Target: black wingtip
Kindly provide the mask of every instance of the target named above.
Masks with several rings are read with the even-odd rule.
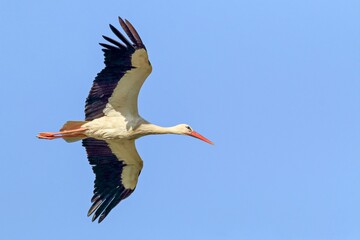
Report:
[[[91,203],[95,202],[96,201],[100,198],[100,195],[96,194],[94,194],[94,195],[91,199]]]
[[[124,21],[119,15],[118,19],[121,26],[127,35],[131,40],[134,44],[134,47],[139,48],[145,48],[146,50],[145,46],[142,41],[139,35],[136,30],[131,23],[131,22],[126,19]]]
[[[120,33],[118,29],[116,29],[113,25],[109,24],[109,26],[111,30],[118,38],[124,42],[127,47],[133,48],[132,44],[125,38],[123,34]]]
[[[106,215],[102,214],[99,218],[98,223],[100,223],[105,219]]]
[[[109,24],[110,29],[114,32],[115,31],[117,31],[117,29],[111,24]]]
[[[128,20],[124,19],[126,20],[124,21],[119,15],[118,20],[120,24],[123,29],[128,27],[126,25],[126,23],[124,22]]]
[[[110,50],[119,51],[120,49],[111,45],[103,43],[99,43],[99,45],[100,45],[106,49]]]
[[[104,39],[118,47],[119,49],[123,49],[127,47],[126,46],[115,40],[106,36],[102,35],[102,36]]]
[[[118,15],[118,19],[121,25],[121,22],[124,22],[122,18],[119,16]]]
[[[93,204],[90,208],[87,215],[89,217],[100,205],[103,201],[100,199],[95,202]]]

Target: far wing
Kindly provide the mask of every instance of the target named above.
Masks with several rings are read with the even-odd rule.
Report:
[[[91,200],[93,203],[88,212],[88,217],[94,213],[92,220],[93,221],[99,217],[99,224],[119,202],[127,197],[135,190],[139,175],[143,166],[143,162],[137,152],[135,145],[134,140],[113,140],[105,141],[88,138],[83,140],[83,145],[86,149],[89,162],[92,166],[94,172],[96,176],[94,183],[94,195]]]
[[[103,36],[110,44],[101,43],[100,45],[104,47],[103,49],[105,60],[105,67],[96,77],[86,101],[85,112],[86,120],[92,120],[107,115],[112,115],[116,114],[138,116],[137,100],[140,89],[143,83],[152,70],[148,57],[146,49],[141,39],[135,29],[129,21],[119,18],[120,24],[130,40],[130,41],[114,27],[110,25],[111,30],[119,38],[120,42],[105,36]]]

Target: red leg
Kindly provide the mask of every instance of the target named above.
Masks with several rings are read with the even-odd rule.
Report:
[[[42,132],[37,135],[38,138],[43,139],[52,140],[57,138],[72,137],[78,137],[76,136],[84,135],[83,133],[88,129],[86,128],[78,128],[80,129],[72,130],[68,130],[57,132]]]

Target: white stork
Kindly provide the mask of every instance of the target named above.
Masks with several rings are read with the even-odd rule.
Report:
[[[127,197],[134,191],[143,166],[143,162],[135,147],[135,140],[140,137],[152,134],[176,134],[192,136],[211,144],[212,142],[196,132],[188,124],[181,124],[171,127],[161,127],[150,123],[141,117],[138,112],[137,100],[140,89],[147,77],[152,72],[152,67],[148,59],[148,55],[145,47],[137,32],[129,21],[118,18],[121,26],[131,41],[126,38],[114,27],[110,25],[111,30],[123,43],[116,41],[103,35],[103,38],[113,45],[99,43],[103,47],[105,67],[96,77],[86,101],[85,112],[85,121],[69,121],[57,132],[43,132],[38,134],[38,138],[51,140],[58,138],[62,138],[68,142],[74,142],[82,139],[83,145],[86,149],[88,159],[96,176],[94,184],[94,194],[91,200],[92,204],[88,212],[88,216],[93,214],[92,221],[96,220],[100,223],[119,202]]]

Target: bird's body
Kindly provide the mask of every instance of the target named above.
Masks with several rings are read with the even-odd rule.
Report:
[[[110,140],[115,139],[119,139],[126,140],[135,139],[141,136],[141,133],[139,127],[148,123],[140,117],[134,118],[127,121],[126,117],[122,116],[106,116],[96,119],[95,119],[81,126],[87,129],[84,133],[86,136],[91,137],[98,139]]]
[[[135,189],[143,164],[142,160],[135,147],[135,140],[140,137],[152,134],[176,134],[193,136],[209,143],[210,141],[194,131],[186,124],[180,124],[173,127],[162,127],[152,124],[141,117],[138,112],[137,99],[142,85],[152,70],[146,49],[134,27],[127,21],[119,18],[120,24],[132,42],[128,41],[117,29],[110,25],[111,30],[123,43],[118,42],[103,35],[103,38],[114,45],[102,44],[105,57],[105,67],[96,77],[86,102],[85,111],[85,121],[68,121],[59,132],[42,132],[37,136],[42,139],[49,139],[62,138],[70,143],[82,139],[83,145],[86,149],[89,161],[96,176],[94,194],[91,200],[93,204],[89,210],[88,215],[93,214],[93,222],[98,216],[100,223],[116,205],[131,194]]]

